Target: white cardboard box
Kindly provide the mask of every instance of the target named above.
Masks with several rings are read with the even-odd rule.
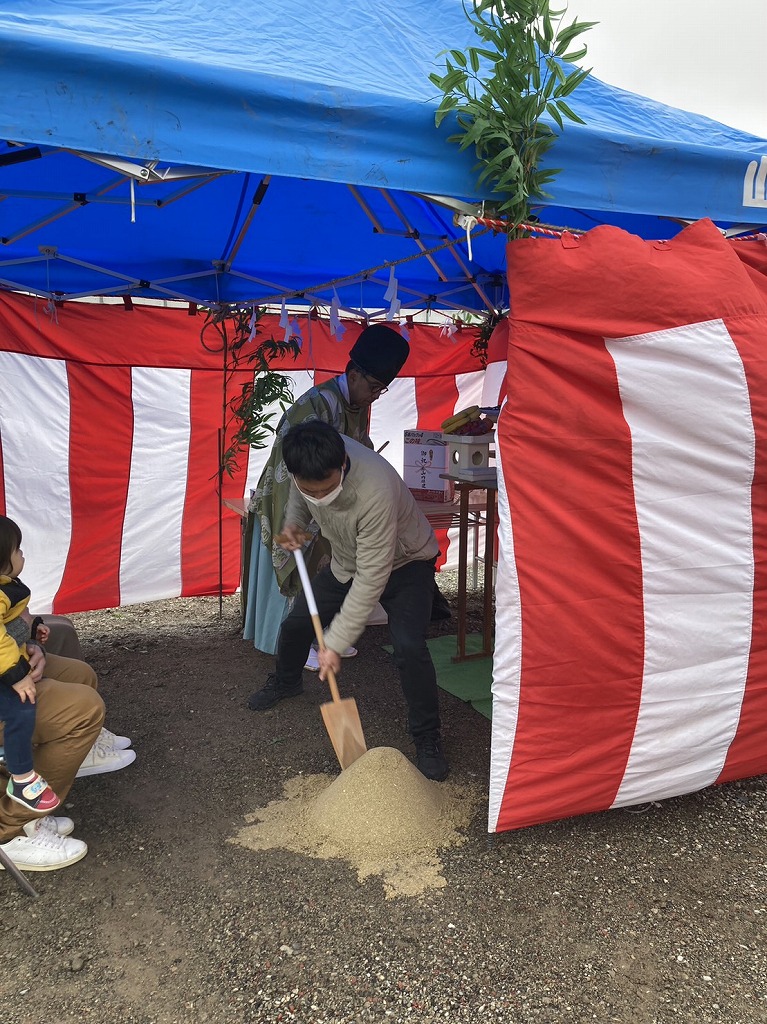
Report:
[[[406,485],[416,498],[420,500],[443,502],[452,501],[454,496],[454,486],[452,481],[440,479],[440,475],[449,471],[448,436],[440,431],[405,430],[404,437],[403,478]]]

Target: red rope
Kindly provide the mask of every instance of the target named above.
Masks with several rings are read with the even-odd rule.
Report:
[[[535,234],[541,234],[559,238],[566,233],[577,237],[585,233],[574,229],[564,228],[552,228],[536,224],[520,223],[517,227]],[[477,223],[497,231],[507,231],[509,227],[508,222],[502,220],[485,217],[477,217]],[[767,242],[767,235],[763,232],[757,232],[750,234],[737,236],[731,240],[744,241],[756,241]]]
[[[558,229],[550,228],[535,224],[522,223],[516,226],[532,233],[548,235],[554,237],[560,237],[564,234],[577,235],[582,233],[569,229]],[[477,223],[497,231],[507,231],[509,226],[508,222],[500,220],[484,217],[477,218]]]

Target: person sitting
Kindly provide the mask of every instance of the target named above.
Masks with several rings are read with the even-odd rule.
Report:
[[[58,673],[58,678],[86,681],[86,685],[97,686],[96,675],[93,669],[83,660],[80,641],[73,623],[65,616],[48,615],[32,617],[26,610],[21,616],[29,623],[30,639],[44,646],[49,669]],[[96,741],[78,770],[77,778],[106,773],[126,767],[136,759],[136,752],[131,750],[132,742],[129,737],[116,734],[103,726]],[[69,661],[75,662],[74,666],[66,666]],[[64,654],[65,650],[73,653]]]
[[[13,591],[13,605],[10,597],[0,591],[2,622],[0,629],[0,671],[3,667],[3,643],[14,665],[24,662],[24,645],[29,641],[39,644],[46,654],[46,670],[51,676],[65,681],[80,682],[93,688],[97,687],[96,673],[82,658],[79,639],[72,621],[62,616],[32,616],[29,610],[30,591],[21,581],[7,574],[15,568],[16,578],[24,566],[24,555],[21,549],[22,532],[16,521],[0,514],[0,573],[7,573],[0,577],[7,591]],[[116,734],[103,727],[93,746],[78,769],[78,777],[111,772],[128,766],[137,758],[129,737]],[[34,702],[24,701],[28,705],[19,712],[26,720],[30,730],[34,728]],[[16,756],[14,742],[16,727],[11,727],[11,757],[15,763]],[[64,650],[80,654],[78,658],[55,654],[52,649]],[[34,697],[34,685],[24,689]],[[6,754],[6,767],[11,767],[11,763]],[[47,618],[53,620],[49,626]]]
[[[32,740],[36,722],[36,686],[25,644],[19,644],[8,628],[22,615],[28,603],[31,592],[19,577],[24,567],[24,556],[21,547],[21,531],[13,521],[0,515],[0,719],[4,724],[4,760],[10,775],[6,787],[7,797],[36,814],[48,814],[60,805],[60,800],[45,779],[33,769]]]
[[[103,727],[105,708],[97,690],[98,681],[95,671],[85,662],[46,654],[38,643],[27,642],[26,647],[36,688],[35,723],[32,753],[34,770],[45,778],[63,802],[75,778],[120,770],[135,761],[135,752],[114,743],[131,743],[127,737],[115,736]],[[0,796],[0,845],[16,866],[25,871],[51,871],[74,864],[87,854],[87,844],[73,837],[74,823],[70,818],[51,814],[41,817],[29,811],[25,812],[6,795]],[[0,724],[0,753],[4,741]]]
[[[36,693],[36,719],[33,737],[33,754],[34,770],[48,781],[49,785],[62,801],[66,798],[78,769],[95,743],[103,724],[105,707],[95,688],[95,675],[77,677],[74,667],[85,663],[69,661],[69,680],[55,678],[55,669],[47,665],[45,655],[39,645],[29,642],[25,645]],[[40,816],[13,800],[4,792],[0,792],[0,847],[16,866],[23,871],[50,871],[66,867],[80,861],[88,852],[86,843],[73,837],[74,824],[69,817]]]
[[[281,537],[285,551],[294,551],[305,545],[307,529],[313,520],[331,544],[332,562],[314,577],[313,590],[327,646],[319,651],[320,679],[341,669],[341,653],[360,636],[374,607],[379,601],[386,611],[402,689],[408,708],[408,727],[415,744],[417,768],[428,778],[441,782],[450,769],[442,751],[436,673],[426,640],[432,612],[435,564],[439,549],[434,532],[401,478],[385,458],[341,434],[328,424],[315,420],[292,427],[282,439],[283,456],[292,483]],[[302,670],[315,631],[304,593],[298,596],[279,633],[275,672],[269,675],[264,686],[249,698],[250,710],[263,711],[303,691]]]

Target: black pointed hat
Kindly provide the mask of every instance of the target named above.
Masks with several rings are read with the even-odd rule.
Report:
[[[349,358],[368,375],[374,378],[387,387],[395,378],[408,358],[410,349],[408,343],[397,331],[383,324],[374,324],[364,329],[349,353]]]

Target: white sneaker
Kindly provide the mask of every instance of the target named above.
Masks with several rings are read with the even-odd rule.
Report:
[[[388,624],[388,615],[379,602],[371,613],[367,621],[367,625],[371,626],[384,625]]]
[[[96,741],[106,747],[119,750],[129,749],[132,745],[132,741],[129,737],[117,735],[103,727]]]
[[[315,672],[319,672],[318,648],[313,644],[306,662],[304,668],[310,671]],[[348,647],[341,655],[342,658],[352,658],[358,655],[358,650],[353,647]]]
[[[311,648],[306,662],[304,668],[312,672],[319,672],[318,648],[313,645]]]
[[[22,871],[51,871],[71,865],[82,859],[87,853],[87,844],[81,841],[56,834],[49,828],[36,829],[37,822],[32,822],[33,830],[31,836],[27,832],[28,826],[24,826],[25,834],[17,837],[0,846],[13,863]]]
[[[128,749],[121,750],[110,747],[102,743],[97,739],[76,774],[75,778],[79,778],[99,774],[107,773],[123,769],[135,761],[136,757],[135,751]]]
[[[63,836],[68,836],[74,831],[74,822],[70,817],[47,815],[48,816],[28,822],[23,828],[27,836],[33,837],[36,832],[41,830],[45,831],[49,831],[56,835]]]

